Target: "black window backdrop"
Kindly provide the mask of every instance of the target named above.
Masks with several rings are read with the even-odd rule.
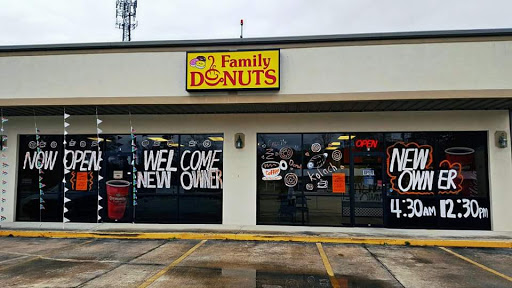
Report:
[[[34,134],[27,136],[20,136],[19,141],[18,186],[17,191],[18,195],[17,200],[17,211],[16,215],[18,221],[62,221],[63,203],[62,193],[63,167],[63,163],[62,159],[63,149],[62,144],[63,140],[62,136],[52,136],[44,135],[38,140]],[[43,205],[44,209],[40,209],[40,189],[42,193]],[[40,145],[39,153],[37,147],[38,141]],[[45,186],[40,188],[40,182]]]
[[[487,158],[487,132],[399,132],[395,133],[334,133],[312,134],[258,134],[257,224],[306,225],[316,225],[333,226],[379,224],[388,227],[409,228],[490,229],[490,212]],[[342,179],[346,179],[343,191],[335,183],[343,183]],[[294,185],[290,187],[290,179],[298,181],[292,181]],[[300,163],[300,166],[289,165]],[[298,176],[293,178],[290,173]]]
[[[430,227],[453,229],[490,229],[490,209],[488,183],[487,152],[487,132],[429,132],[417,133],[396,133],[386,134],[387,155],[388,165],[387,173],[390,178],[391,186],[388,193],[388,227],[409,227],[413,228]],[[391,172],[390,166],[394,168]]]
[[[98,204],[103,208],[99,213],[102,222],[175,223],[222,223],[222,206],[223,134],[197,134],[187,135],[154,134],[136,136],[136,148],[132,149],[132,139],[130,135],[102,135],[99,142],[96,135],[66,135],[66,159],[64,159],[63,135],[41,135],[39,142],[34,135],[19,135],[19,154],[17,200],[17,221],[63,221],[64,203],[63,193],[64,187],[63,178],[66,183],[66,197],[70,200],[65,206],[67,210],[64,215],[71,222],[97,222]],[[133,187],[136,187],[136,199],[133,198]],[[98,176],[103,178],[98,186]],[[43,204],[39,202],[42,193]],[[134,199],[137,204],[134,209]]]

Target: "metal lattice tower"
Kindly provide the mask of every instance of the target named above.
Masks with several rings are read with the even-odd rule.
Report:
[[[123,30],[122,41],[131,41],[131,31],[137,27],[138,23],[136,19],[137,0],[116,0],[116,27]]]

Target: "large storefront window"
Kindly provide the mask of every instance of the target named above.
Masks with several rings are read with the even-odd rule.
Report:
[[[63,140],[61,136],[50,136],[44,135],[39,139],[34,135],[28,136],[20,136],[19,143],[18,183],[17,212],[17,221],[58,221],[62,221],[63,204],[62,191],[63,167],[62,154],[63,156],[62,144]],[[45,209],[40,209],[42,204]],[[39,141],[39,150],[37,144]]]
[[[262,221],[271,224],[284,223],[288,224],[295,223],[302,223],[307,214],[304,210],[305,200],[302,186],[303,186],[302,170],[303,166],[301,139],[301,135],[289,134],[260,134],[258,137],[258,168],[259,170],[257,179],[258,191],[258,201],[263,204],[258,206],[258,215]]]
[[[418,132],[400,133],[336,133],[314,134],[258,134],[258,224],[318,225],[333,226],[379,226],[403,228],[489,229],[490,223],[487,159],[487,132]],[[300,160],[301,166],[289,167]]]
[[[386,135],[387,149],[387,173],[389,177],[390,186],[388,192],[388,227],[404,227],[419,228],[428,227],[466,229],[490,229],[490,220],[487,160],[487,134],[483,132],[441,132],[439,133],[395,133]]]
[[[349,214],[341,212],[348,211],[350,206],[349,199],[347,194],[350,172],[348,168],[349,160],[348,154],[349,148],[348,135],[340,134],[303,134],[303,166],[304,164],[303,176],[305,184],[304,189],[306,210],[309,214],[304,223],[311,225],[335,225],[338,223],[350,223]]]
[[[71,222],[97,222],[98,214],[102,222],[173,223],[222,223],[222,206],[223,134],[167,135],[137,135],[133,148],[131,135],[103,135],[99,142],[96,135],[67,135],[66,140],[66,156],[64,160],[63,135],[42,135],[38,142],[35,135],[21,135],[19,141],[17,216],[17,221],[63,221],[63,214]],[[64,214],[63,190],[66,189],[66,210]],[[103,208],[98,211],[98,205]]]
[[[350,203],[347,196],[349,171],[347,165],[349,160],[348,153],[349,136],[341,134],[258,134],[258,223],[302,225],[338,225],[343,222],[350,223],[350,217],[341,213],[344,209],[348,211]]]
[[[383,207],[384,181],[384,167],[383,163],[384,155],[384,146],[381,133],[358,133],[350,135],[350,168],[353,172],[350,181],[351,200],[352,206],[350,211],[353,225],[368,226],[383,226],[383,219],[384,211]]]

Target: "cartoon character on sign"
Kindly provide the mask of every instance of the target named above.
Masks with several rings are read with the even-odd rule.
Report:
[[[197,57],[193,59],[190,61],[190,65],[191,67],[195,67],[199,69],[204,69],[206,66],[206,58],[203,56],[197,56]]]

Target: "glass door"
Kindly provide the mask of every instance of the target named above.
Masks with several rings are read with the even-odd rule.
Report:
[[[384,165],[385,155],[381,152],[356,152],[351,154],[351,206],[351,221],[354,226],[383,226],[384,222],[383,220],[384,210],[383,197],[385,197]]]

